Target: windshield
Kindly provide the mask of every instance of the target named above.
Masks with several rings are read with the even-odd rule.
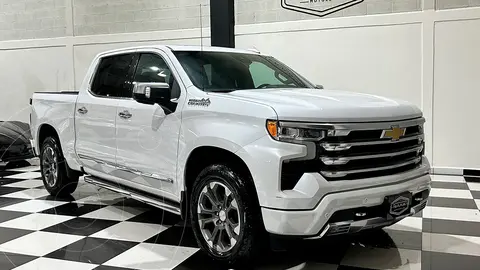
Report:
[[[285,65],[272,57],[245,53],[215,52],[187,51],[175,51],[174,53],[194,85],[201,90],[209,92],[226,92],[240,90],[274,88],[315,88],[312,84]]]

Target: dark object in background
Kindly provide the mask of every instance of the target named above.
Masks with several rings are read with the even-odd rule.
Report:
[[[0,162],[17,162],[33,158],[34,154],[31,143],[31,136],[29,124],[23,122],[17,121],[0,121]]]
[[[235,34],[234,30],[235,23],[234,0],[210,0],[210,18],[211,46],[217,46],[222,47],[235,48]]]

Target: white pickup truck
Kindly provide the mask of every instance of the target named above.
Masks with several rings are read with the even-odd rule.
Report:
[[[312,239],[389,226],[422,210],[426,205],[431,188],[430,165],[424,154],[424,119],[419,108],[405,102],[367,94],[325,90],[313,84],[293,70],[273,57],[249,50],[190,46],[146,46],[110,51],[96,55],[78,92],[34,93],[31,102],[31,127],[35,152],[40,158],[45,188],[54,196],[68,195],[75,191],[80,175],[87,182],[106,188],[182,216],[190,221],[199,247],[215,259],[231,263],[251,260],[264,245],[264,236],[268,234]]]

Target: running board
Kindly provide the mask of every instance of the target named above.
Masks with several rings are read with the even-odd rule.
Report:
[[[178,215],[182,215],[180,204],[165,198],[156,197],[156,196],[148,194],[148,195],[143,192],[138,191],[132,188],[127,187],[118,183],[112,183],[109,181],[101,179],[91,176],[85,176],[83,180],[87,183],[119,193],[136,200],[153,206]]]

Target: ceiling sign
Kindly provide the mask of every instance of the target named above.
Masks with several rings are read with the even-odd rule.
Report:
[[[322,17],[356,5],[364,1],[365,0],[280,0],[283,8],[294,11],[312,15]]]

